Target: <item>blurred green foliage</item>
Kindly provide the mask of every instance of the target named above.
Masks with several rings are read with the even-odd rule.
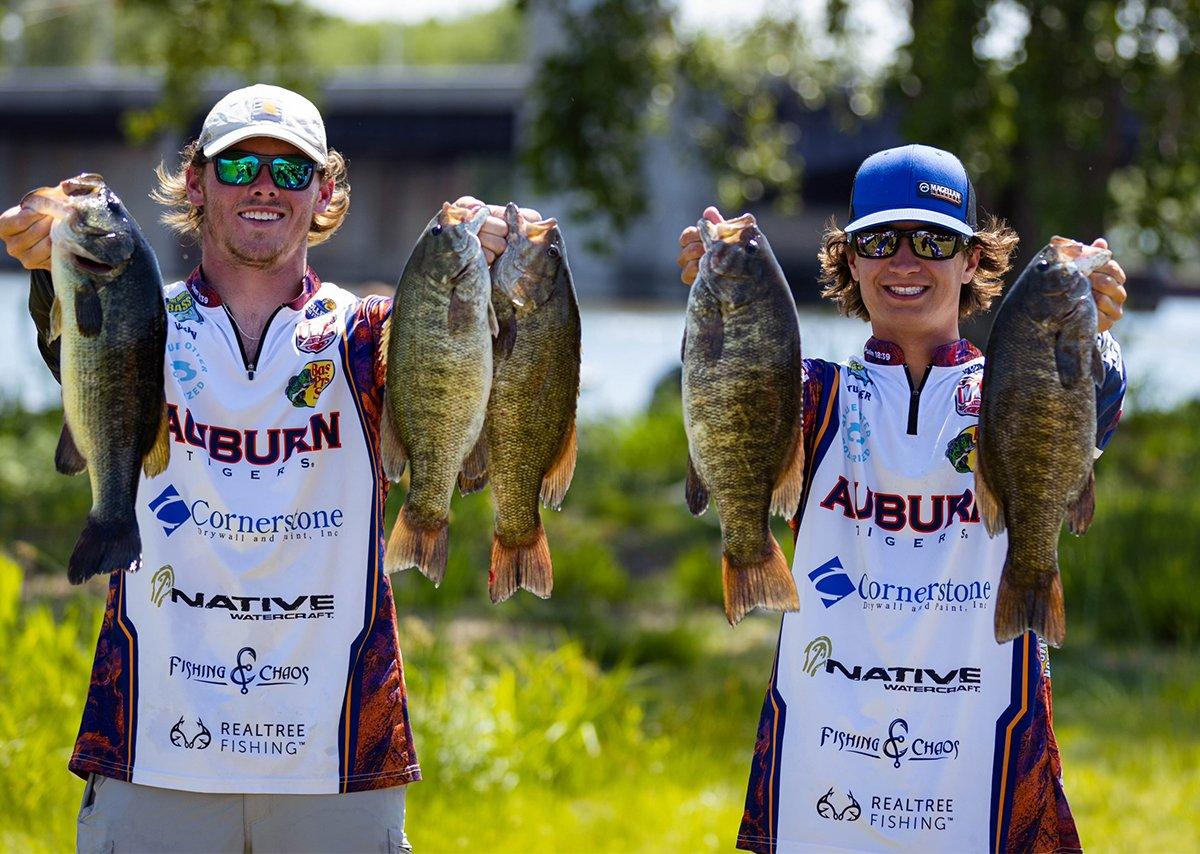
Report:
[[[424,780],[409,790],[406,829],[418,850],[506,851],[583,850],[602,852],[730,850],[738,826],[759,711],[770,670],[778,618],[755,615],[731,632],[716,613],[681,618],[678,628],[690,637],[690,659],[603,668],[584,652],[582,628],[545,632],[535,626],[459,618],[447,621],[404,618],[400,624],[413,727]],[[1193,807],[1200,794],[1200,738],[1192,724],[1200,713],[1200,667],[1195,652],[1071,645],[1053,657],[1056,727],[1064,758],[1067,792],[1085,843],[1130,850],[1191,850],[1200,845],[1200,820]],[[21,569],[0,552],[0,745],[0,851],[49,852],[71,850],[82,783],[64,768],[75,738],[102,605],[92,597],[36,605],[21,593]]]

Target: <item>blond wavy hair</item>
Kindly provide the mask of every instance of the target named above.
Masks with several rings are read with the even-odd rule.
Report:
[[[1011,269],[1012,261],[1019,239],[1015,231],[999,218],[988,213],[968,246],[968,251],[978,249],[979,264],[973,278],[961,289],[959,316],[964,318],[986,310],[1002,291],[1004,275]],[[853,279],[847,258],[852,249],[847,232],[838,226],[836,218],[832,217],[827,222],[818,258],[821,269],[819,281],[822,286],[821,296],[834,300],[842,314],[868,321],[870,317],[863,300],[859,283]]]
[[[203,206],[193,205],[187,197],[187,171],[189,167],[200,168],[209,161],[203,154],[197,139],[184,146],[180,154],[180,165],[173,171],[169,171],[163,162],[155,169],[159,185],[150,195],[153,200],[169,208],[161,217],[162,222],[186,240],[199,243],[204,214]],[[333,194],[326,210],[313,215],[307,238],[307,245],[311,247],[327,241],[341,226],[349,209],[350,194],[345,157],[335,150],[330,149],[325,164],[319,168],[325,179],[333,178],[334,182]]]

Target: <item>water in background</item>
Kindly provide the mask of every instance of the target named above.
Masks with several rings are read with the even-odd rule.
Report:
[[[679,364],[683,324],[683,308],[627,308],[610,305],[584,305],[581,309],[583,321],[580,417],[635,414],[644,408],[656,383]],[[1200,361],[1200,300],[1179,298],[1163,300],[1154,312],[1129,312],[1116,329],[1125,354],[1132,390],[1126,409],[1168,409],[1200,395],[1200,373],[1190,368]],[[41,360],[36,347],[35,331],[26,309],[28,280],[26,274],[0,274],[0,366],[0,399],[16,400],[28,408],[40,409],[59,405],[59,389]],[[841,361],[860,351],[870,331],[865,323],[841,317],[829,310],[806,307],[799,309],[805,356]]]

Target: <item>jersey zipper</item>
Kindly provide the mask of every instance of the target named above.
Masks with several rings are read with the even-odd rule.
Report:
[[[907,431],[908,435],[917,435],[917,431],[920,395],[923,388],[926,383],[931,371],[932,365],[927,365],[919,385],[914,386],[911,374],[905,365],[905,374],[910,387],[910,396]]]
[[[271,321],[284,306],[282,304],[273,311],[262,328],[252,360],[248,359],[241,335],[229,309],[222,302],[222,307],[229,318],[234,329],[235,335],[247,374],[247,378],[252,381],[255,376],[257,366]]]

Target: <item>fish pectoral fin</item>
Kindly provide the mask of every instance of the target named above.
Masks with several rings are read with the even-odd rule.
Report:
[[[75,290],[75,311],[76,321],[80,334],[86,337],[93,337],[99,334],[102,326],[103,314],[101,302],[98,294],[95,289],[89,287]]]
[[[169,462],[170,451],[167,408],[164,402],[154,442],[143,458],[142,465],[146,477],[155,477],[166,469]]]
[[[1091,369],[1094,382],[1097,387],[1102,386],[1105,379],[1105,370],[1099,346],[1093,346],[1091,349]]]
[[[724,322],[720,313],[715,311],[697,316],[696,323],[699,332],[698,339],[695,343],[707,361],[717,361],[723,353],[724,333]]]
[[[488,481],[488,456],[487,427],[485,423],[475,444],[463,461],[458,480],[460,494],[465,496],[482,490]]]
[[[86,469],[87,465],[86,459],[75,444],[69,425],[64,421],[55,455],[55,467],[60,473],[70,475],[77,475]]]
[[[1089,470],[1086,482],[1083,489],[1077,499],[1068,507],[1068,529],[1077,536],[1084,534],[1090,526],[1094,515],[1095,505],[1095,485],[1094,470]]]
[[[490,333],[493,339],[494,339],[498,336],[500,331],[497,316],[494,307],[490,301],[487,304],[487,310]]]
[[[986,478],[983,460],[984,456],[981,449],[976,452],[975,481],[976,502],[986,530],[991,537],[995,537],[1005,529],[1005,522],[1003,508],[998,497],[993,491]],[[981,435],[982,425],[979,429]]]
[[[390,389],[385,386],[383,404],[383,410],[380,422],[380,442],[383,465],[386,476],[393,482],[399,482],[404,472],[408,457],[406,448],[400,439],[392,415],[392,410],[390,402]]]
[[[787,519],[792,518],[798,510],[803,487],[805,455],[802,429],[797,423],[793,443],[785,466],[774,486],[771,502],[771,512]]]
[[[685,484],[685,498],[689,511],[696,516],[702,515],[707,509],[709,502],[709,493],[706,485],[696,469],[690,453],[689,452],[687,464],[687,472]]]
[[[51,306],[49,320],[49,326],[47,344],[53,342],[61,336],[62,328],[62,306],[56,295]]]
[[[514,347],[517,334],[516,327],[516,317],[509,313],[502,321],[498,321],[497,331],[495,335],[494,350],[494,356],[501,358],[506,358],[510,356]]]
[[[447,321],[448,331],[452,334],[458,334],[470,329],[475,321],[475,309],[471,302],[464,300],[460,297],[457,288],[450,293]]]
[[[556,458],[542,479],[540,498],[543,504],[552,509],[559,509],[572,481],[577,459],[577,438],[575,417],[573,413],[570,422],[561,442]]]
[[[1065,388],[1071,388],[1079,385],[1084,373],[1083,356],[1078,340],[1065,335],[1060,331],[1055,343],[1055,361],[1061,385]],[[1088,373],[1092,372],[1089,364]]]

